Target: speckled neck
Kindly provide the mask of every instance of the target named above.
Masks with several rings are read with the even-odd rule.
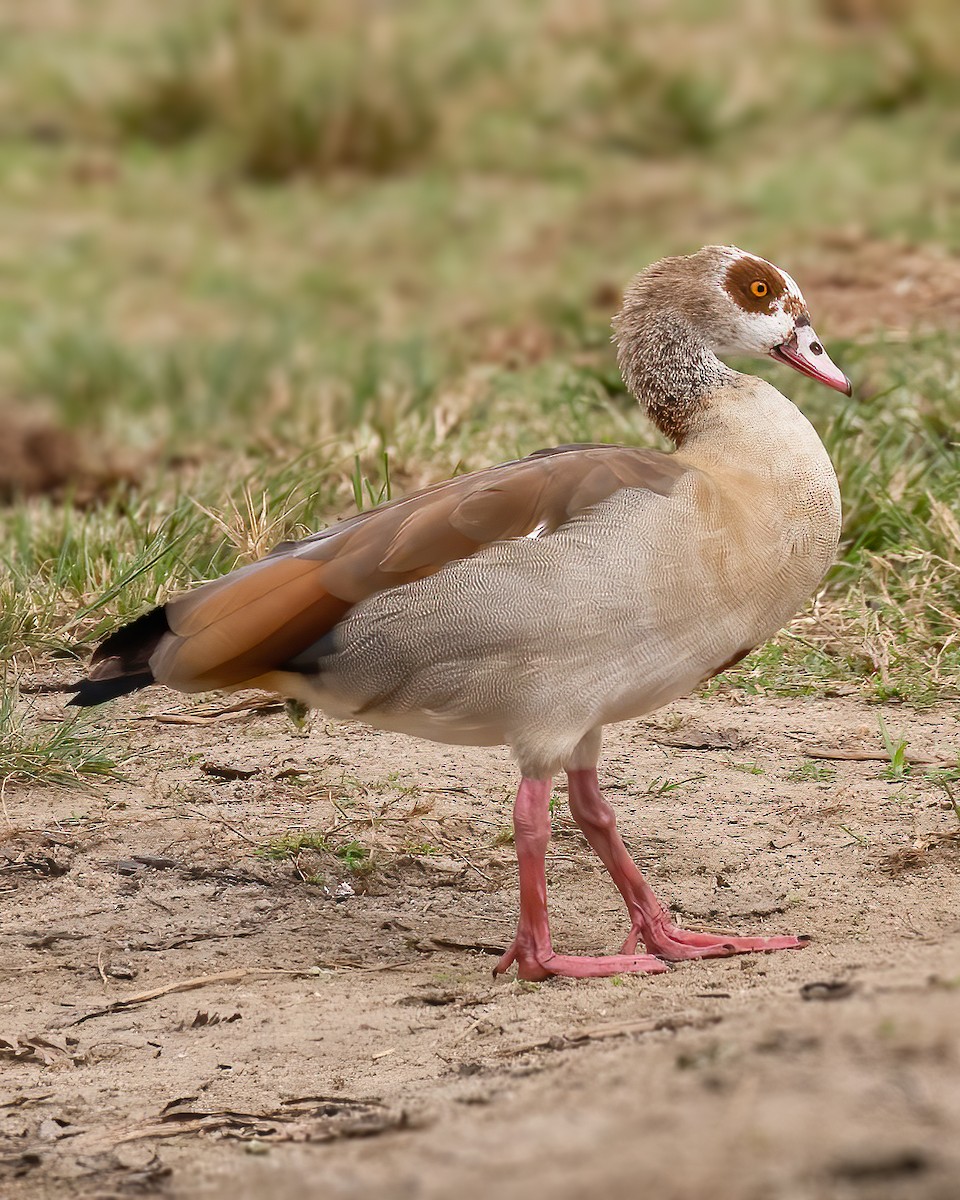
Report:
[[[699,426],[708,409],[707,398],[710,393],[734,381],[737,373],[728,368],[705,343],[682,313],[650,306],[650,297],[634,292],[626,296],[622,308],[613,321],[620,369],[628,389],[643,407],[659,429],[679,447],[690,433]]]

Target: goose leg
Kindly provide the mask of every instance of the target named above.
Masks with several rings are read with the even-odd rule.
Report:
[[[545,855],[550,836],[549,805],[552,779],[532,779],[524,777],[521,782],[514,808],[514,830],[519,869],[520,895],[520,914],[516,936],[495,968],[495,973],[503,973],[516,961],[519,979],[539,981],[555,975],[577,978],[607,976],[631,972],[660,972],[667,969],[665,963],[650,955],[638,955],[633,952],[597,957],[558,955],[553,951],[548,919],[545,865]]]
[[[629,854],[617,830],[614,810],[601,794],[595,768],[568,771],[569,803],[572,815],[589,843],[604,863],[626,903],[631,920],[631,930],[622,948],[624,954],[635,953],[639,941],[643,942],[648,951],[670,961],[803,947],[809,939],[794,936],[746,937],[686,930],[676,926]]]

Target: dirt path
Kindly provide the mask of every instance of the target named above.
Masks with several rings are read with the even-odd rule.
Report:
[[[8,791],[0,867],[0,1188],[3,1199],[158,1194],[190,1200],[299,1196],[425,1198],[604,1194],[793,1200],[956,1197],[960,1183],[960,826],[946,794],[922,762],[898,781],[880,759],[807,759],[804,750],[881,753],[877,710],[852,701],[692,700],[610,733],[603,772],[625,834],[659,890],[693,924],[760,932],[809,931],[817,940],[805,951],[685,964],[663,976],[530,986],[491,978],[492,956],[511,936],[517,900],[507,826],[514,773],[505,752],[437,747],[354,728],[318,726],[301,738],[280,713],[228,714],[191,726],[157,723],[156,714],[195,711],[160,693],[114,706],[97,719],[130,737],[129,782],[97,792]],[[618,898],[559,805],[549,870],[557,944],[573,952],[614,949],[625,928]],[[885,710],[887,730],[918,759],[956,761],[960,707],[929,714]],[[275,862],[256,848],[292,849],[289,831],[325,832],[325,844]],[[172,988],[213,975],[189,991]]]

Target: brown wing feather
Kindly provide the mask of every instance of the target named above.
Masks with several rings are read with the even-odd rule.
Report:
[[[315,639],[315,628],[332,628],[351,607],[350,602],[328,593],[320,581],[323,563],[278,561],[268,575],[279,577],[274,587],[266,589],[254,573],[239,580],[236,575],[223,578],[230,584],[207,600],[203,588],[167,604],[166,612],[172,635],[162,641],[150,664],[156,679],[180,690],[193,691],[235,687],[292,657]],[[231,600],[229,612],[224,615],[224,600]],[[209,619],[208,605],[218,614]]]
[[[330,631],[356,603],[379,591],[435,573],[448,563],[501,539],[522,536],[538,529],[548,533],[622,488],[641,488],[667,495],[687,468],[674,456],[626,447],[564,447],[441,483],[409,497],[360,515],[302,541],[288,544],[263,559],[166,604],[170,632],[149,662],[156,679],[184,691],[240,686],[275,671]]]

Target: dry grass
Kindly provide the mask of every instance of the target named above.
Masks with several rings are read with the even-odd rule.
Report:
[[[117,778],[117,761],[104,749],[101,732],[84,728],[80,717],[68,721],[41,725],[25,716],[19,703],[18,693],[4,682],[0,692],[0,802],[6,789],[10,784],[83,785],[98,779]]]

